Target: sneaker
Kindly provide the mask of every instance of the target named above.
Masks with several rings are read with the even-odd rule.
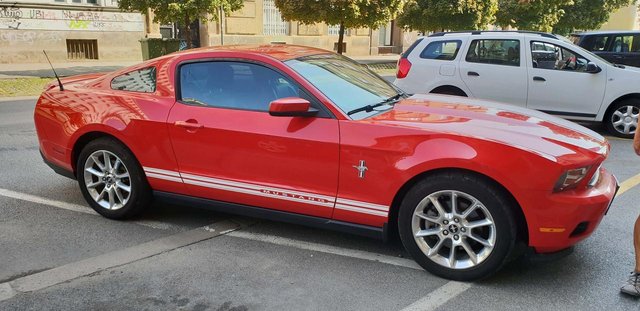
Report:
[[[632,272],[631,273],[627,282],[620,289],[622,293],[628,294],[634,296],[640,297],[640,273]]]

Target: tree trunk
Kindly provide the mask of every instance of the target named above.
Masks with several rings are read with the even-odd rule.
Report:
[[[192,44],[191,31],[190,19],[188,13],[185,13],[184,19],[185,25],[186,38],[185,36],[186,41],[187,49],[189,49],[193,48]]]
[[[341,21],[340,23],[339,34],[337,52],[338,54],[342,54],[343,52],[344,30],[345,32],[344,22]]]

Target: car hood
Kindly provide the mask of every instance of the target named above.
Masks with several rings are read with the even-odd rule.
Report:
[[[540,112],[520,107],[483,100],[473,99],[455,96],[431,94],[426,95],[418,94],[395,104],[394,108],[376,116],[366,119],[368,121],[427,130],[437,133],[445,133],[465,136],[498,142],[538,154],[554,161],[580,153],[596,153],[606,157],[609,150],[609,145],[605,138],[595,132],[575,123]]]

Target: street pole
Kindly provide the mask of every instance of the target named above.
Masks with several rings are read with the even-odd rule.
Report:
[[[220,19],[220,33],[221,45],[224,45],[224,10],[222,6],[220,6],[220,15],[219,13]]]

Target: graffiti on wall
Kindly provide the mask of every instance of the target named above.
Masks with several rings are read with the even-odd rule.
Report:
[[[121,31],[140,32],[144,30],[144,21],[140,13],[105,12],[101,11],[87,11],[40,9],[0,6],[0,29],[41,30],[68,30],[101,31]]]
[[[41,44],[54,44],[64,40],[62,34],[57,32],[41,32],[29,31],[25,32],[5,31],[0,31],[0,43],[5,43],[9,45],[32,45],[36,43]]]

